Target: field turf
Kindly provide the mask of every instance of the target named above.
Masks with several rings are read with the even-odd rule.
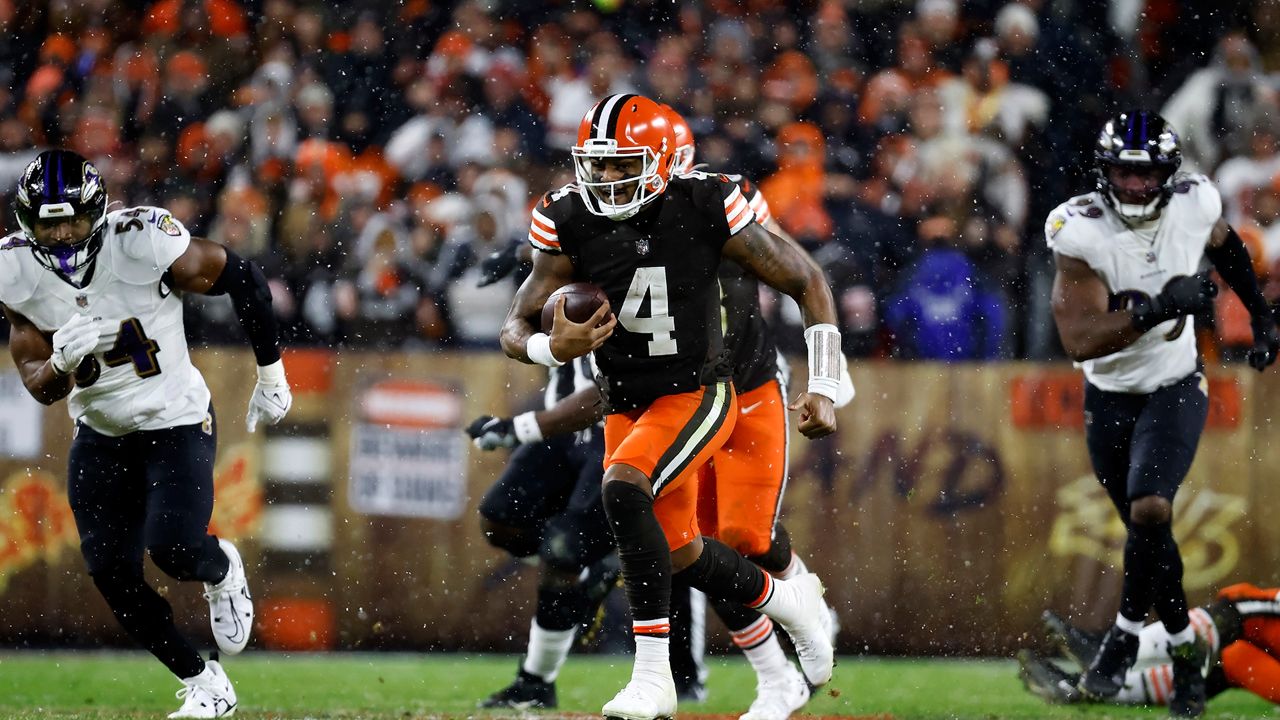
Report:
[[[512,680],[518,660],[515,656],[451,654],[276,654],[252,651],[223,661],[241,700],[236,718],[364,718],[368,719],[538,717],[539,713],[503,713],[475,710],[475,702]],[[906,720],[956,718],[991,720],[1042,718],[1164,718],[1164,710],[1106,706],[1048,706],[1022,689],[1013,660],[973,660],[842,658],[833,680],[804,710],[804,715]],[[0,651],[0,718],[162,718],[180,705],[173,693],[180,686],[158,663],[142,653]],[[624,684],[630,668],[627,656],[573,656],[558,680],[560,709],[539,714],[545,718],[598,717],[599,708]],[[689,720],[735,717],[744,711],[754,696],[754,677],[743,660],[712,658],[708,701],[681,707],[679,717]],[[1211,701],[1206,719],[1275,717],[1270,703],[1235,689]]]

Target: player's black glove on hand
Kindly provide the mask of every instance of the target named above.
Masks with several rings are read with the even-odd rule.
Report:
[[[505,248],[495,251],[483,259],[479,265],[481,275],[476,287],[483,287],[494,283],[508,276],[515,270],[519,263],[517,255],[519,248],[519,243],[508,243]]]
[[[1252,318],[1252,324],[1254,343],[1247,355],[1248,363],[1258,371],[1262,371],[1275,362],[1280,351],[1280,334],[1278,334],[1275,321],[1269,315]]]
[[[491,416],[482,416],[474,420],[466,429],[466,433],[472,438],[474,446],[481,450],[489,451],[501,448],[512,448],[520,444],[516,436],[513,421],[509,419],[498,418]]]
[[[1163,322],[1187,315],[1195,315],[1212,307],[1212,302],[1218,291],[1217,285],[1208,274],[1199,274],[1191,276],[1177,276],[1168,281],[1161,292],[1148,302],[1139,304],[1132,309],[1132,325],[1139,331],[1146,332]]]

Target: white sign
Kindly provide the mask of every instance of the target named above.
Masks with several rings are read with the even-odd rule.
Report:
[[[462,408],[456,390],[429,383],[401,382],[379,384],[366,390],[357,401],[359,419],[353,428],[349,481],[349,500],[352,508],[361,513],[454,520],[462,516],[466,505],[466,478],[467,440],[455,424]]]
[[[5,408],[0,414],[0,457],[21,458],[32,458],[41,455],[42,444],[43,408],[27,391],[18,372],[13,370],[0,372],[0,407]]]

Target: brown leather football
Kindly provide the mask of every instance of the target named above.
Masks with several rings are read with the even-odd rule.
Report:
[[[556,303],[561,296],[565,297],[564,313],[567,319],[580,323],[589,320],[601,305],[609,306],[609,302],[603,290],[597,285],[586,282],[577,282],[563,286],[552,293],[548,298],[541,312],[541,332],[550,333],[553,324]]]

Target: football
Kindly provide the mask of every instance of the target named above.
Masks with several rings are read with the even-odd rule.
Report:
[[[609,302],[604,292],[599,286],[586,282],[578,282],[560,287],[549,296],[541,312],[541,332],[550,333],[553,324],[556,303],[561,296],[565,297],[564,313],[569,320],[580,323],[589,320],[601,305],[608,306]]]

